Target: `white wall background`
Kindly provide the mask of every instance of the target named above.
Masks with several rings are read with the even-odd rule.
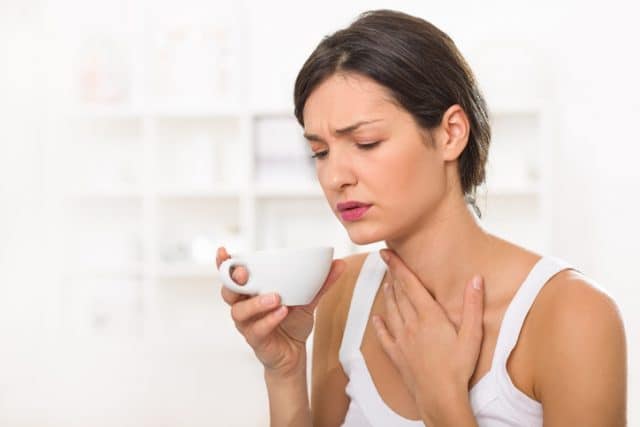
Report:
[[[322,36],[345,25],[362,10],[386,7],[420,15],[450,34],[464,54],[483,41],[527,41],[544,53],[554,87],[556,120],[555,140],[554,253],[568,259],[610,291],[620,307],[626,324],[629,349],[629,426],[640,426],[640,370],[634,362],[640,360],[640,294],[636,268],[640,246],[638,181],[640,177],[637,124],[640,117],[640,65],[636,43],[640,38],[635,9],[623,2],[596,3],[547,1],[531,2],[496,1],[488,2],[363,1],[281,2],[246,1],[246,28],[249,44],[250,77],[247,90],[256,105],[290,104],[293,81],[300,66]],[[56,60],[55,52],[45,51],[62,19],[77,19],[72,2],[4,1],[0,4],[0,423],[13,426],[52,425],[117,425],[251,425],[265,413],[248,414],[237,405],[223,411],[230,395],[244,393],[239,385],[229,394],[220,386],[218,396],[198,392],[197,381],[216,381],[216,372],[180,379],[168,361],[147,349],[136,353],[136,362],[127,359],[132,353],[124,348],[102,347],[87,348],[67,343],[67,352],[56,351],[61,345],[51,322],[60,306],[57,295],[47,286],[47,273],[56,254],[56,243],[47,239],[47,218],[41,214],[47,193],[42,171],[42,120],[48,109],[55,108],[56,101],[42,91],[50,62]],[[162,383],[186,388],[180,401],[170,390],[151,401],[149,397]],[[249,363],[239,379],[242,385],[261,371]],[[112,383],[91,380],[102,371],[113,372]],[[114,372],[121,366],[133,366],[129,376],[118,377]],[[260,389],[248,393],[260,402],[265,396]],[[110,363],[104,366],[97,356],[109,353]],[[157,377],[173,377],[175,382],[159,383]],[[107,398],[99,392],[105,387],[114,392]],[[216,13],[216,1],[209,2],[211,15]],[[165,356],[176,348],[160,348]],[[94,402],[91,396],[100,396],[104,402]]]

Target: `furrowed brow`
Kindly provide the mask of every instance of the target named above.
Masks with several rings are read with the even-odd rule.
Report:
[[[361,126],[377,122],[383,119],[376,119],[374,120],[364,121],[360,121],[346,127],[339,129],[335,130],[335,134],[340,135],[346,135],[352,133],[357,130]],[[304,137],[309,141],[326,142],[322,138],[314,134],[304,133]]]

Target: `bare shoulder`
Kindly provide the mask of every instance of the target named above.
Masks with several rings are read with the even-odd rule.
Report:
[[[572,270],[564,270],[553,277],[542,289],[531,310],[531,315],[535,316],[535,342],[534,393],[543,404],[545,425],[592,425],[613,426],[624,425],[626,414],[626,343],[623,319],[615,301],[603,288],[579,272]]]
[[[619,310],[615,301],[607,291],[596,283],[577,271],[568,269],[560,272],[553,277],[549,281],[542,289],[536,301],[548,315],[552,314],[557,317],[570,317],[573,321],[581,318],[590,319],[583,314],[598,314],[612,318],[620,318]]]
[[[541,326],[558,331],[558,326],[572,326],[567,332],[574,336],[579,336],[584,333],[591,335],[599,328],[609,329],[610,332],[624,332],[622,317],[619,309],[614,299],[606,290],[584,275],[574,270],[564,270],[550,279],[548,283],[543,287],[532,308],[537,312],[536,317]],[[579,327],[590,327],[589,331]]]
[[[345,391],[348,380],[339,362],[339,351],[355,283],[367,254],[354,254],[343,259],[346,265],[344,271],[325,293],[317,306],[313,341],[311,399],[311,408],[313,420],[313,425],[317,427],[336,426],[341,424],[348,408],[349,400]]]

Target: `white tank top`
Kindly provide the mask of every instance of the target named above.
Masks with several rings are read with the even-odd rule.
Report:
[[[521,426],[533,427],[542,426],[543,413],[541,404],[528,396],[514,386],[507,372],[506,362],[518,339],[523,322],[538,292],[551,277],[563,270],[571,267],[560,259],[549,257],[542,257],[535,265],[519,288],[505,311],[496,342],[491,368],[471,390],[469,396],[472,410],[480,427]],[[425,426],[421,421],[410,420],[399,415],[386,404],[379,395],[365,363],[360,347],[372,304],[386,269],[386,265],[381,258],[378,251],[369,253],[362,267],[354,289],[339,355],[340,362],[349,380],[346,389],[350,402],[342,427],[410,427]]]

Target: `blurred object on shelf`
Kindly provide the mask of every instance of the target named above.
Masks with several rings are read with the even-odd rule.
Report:
[[[305,183],[313,184],[315,177],[315,171],[310,169],[308,160],[306,158],[294,157],[287,157],[277,158],[271,157],[269,158],[259,158],[256,162],[256,172],[255,181],[261,184],[298,185]]]
[[[223,135],[220,139],[216,140],[217,146],[220,150],[219,155],[221,160],[219,163],[219,174],[217,177],[221,185],[225,186],[237,187],[242,185],[246,182],[248,177],[252,173],[249,170],[248,162],[237,162],[236,159],[244,159],[248,158],[246,151],[246,144],[238,140],[228,139]]]
[[[231,101],[231,97],[235,94],[236,80],[234,71],[238,62],[238,50],[234,48],[236,43],[233,27],[223,22],[204,24],[191,23],[173,24],[158,32],[155,38],[154,63],[153,68],[156,74],[152,90],[155,97],[163,103],[169,102],[174,105],[188,106],[199,105],[224,104]]]
[[[183,262],[189,259],[189,251],[186,242],[181,240],[177,240],[172,242],[165,244],[160,251],[160,259],[164,262],[168,263]]]
[[[194,236],[191,242],[190,254],[194,262],[204,264],[210,263],[215,257],[216,250],[217,248],[213,240],[206,237],[202,235]]]
[[[310,148],[302,135],[302,130],[294,117],[275,116],[257,118],[255,136],[256,171],[255,180],[261,184],[282,183],[292,184],[306,181],[311,182],[315,179],[315,170]]]
[[[130,333],[136,326],[139,321],[137,317],[140,313],[141,304],[139,291],[140,285],[138,281],[133,279],[92,279],[89,284],[92,296],[91,301],[91,323],[95,331],[99,333],[114,334]]]
[[[211,137],[208,133],[203,132],[193,136],[189,142],[189,146],[192,151],[192,158],[185,159],[187,163],[183,163],[182,166],[189,171],[188,177],[189,187],[193,188],[209,190],[213,187],[215,181],[217,160],[215,147]]]
[[[76,64],[76,80],[75,84],[78,98],[84,104],[122,104],[128,101],[130,94],[130,66],[127,56],[127,46],[121,41],[116,39],[113,35],[101,34],[95,34],[84,41],[77,53]]]
[[[219,247],[224,246],[227,250],[228,253],[234,253],[245,252],[247,248],[246,236],[242,232],[238,226],[234,224],[218,225],[212,240],[215,250]],[[214,253],[214,260],[215,258],[215,251]]]
[[[141,188],[143,171],[140,165],[143,160],[143,147],[139,140],[140,136],[140,130],[135,120],[87,119],[82,119],[73,123],[73,129],[64,145],[59,146],[60,158],[60,178],[70,192],[123,192]]]
[[[139,146],[135,144],[130,145],[122,144],[112,144],[104,153],[102,156],[94,156],[94,166],[98,172],[94,172],[96,177],[102,178],[103,184],[106,188],[108,182],[114,189],[128,189],[140,186],[140,169],[139,164],[142,157]]]
[[[212,25],[204,30],[205,38],[211,40],[217,48],[217,53],[218,63],[216,67],[216,78],[214,82],[214,90],[222,99],[229,99],[238,93],[233,89],[238,87],[236,67],[239,62],[236,55],[238,51],[234,48],[238,44],[238,40],[234,40],[235,34],[228,22],[226,27]]]
[[[220,224],[215,227],[214,232],[205,232],[193,233],[167,240],[164,245],[161,251],[160,256],[162,262],[168,264],[175,264],[188,262],[196,264],[211,264],[215,259],[217,247],[225,246],[229,252],[242,252],[245,248],[245,242],[239,231],[237,226]]]
[[[71,242],[70,253],[72,262],[75,266],[74,269],[78,271],[107,271],[130,270],[132,265],[136,265],[142,261],[142,240],[139,232],[127,232],[123,231],[118,233],[111,230],[97,229],[77,229],[75,234],[69,237]]]
[[[139,333],[143,305],[140,280],[132,277],[68,277],[63,283],[64,300],[65,308],[63,315],[63,320],[70,329],[81,335],[88,335],[133,336]]]
[[[311,198],[313,199],[289,200],[285,202],[274,200],[260,202],[258,210],[258,249],[266,249],[296,247],[305,247],[317,245],[326,245],[333,246],[335,250],[334,257],[346,256],[352,251],[351,243],[345,230],[333,213],[324,199]]]
[[[163,154],[161,166],[163,183],[163,188],[168,189],[193,190],[210,190],[214,187],[215,179],[216,151],[212,140],[209,134],[205,132],[189,135],[186,140],[173,140],[162,146],[167,150]]]

